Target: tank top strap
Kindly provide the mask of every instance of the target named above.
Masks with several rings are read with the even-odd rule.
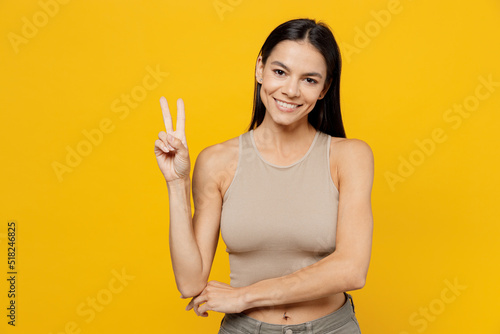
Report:
[[[318,136],[309,154],[298,167],[298,170],[296,174],[298,178],[306,180],[312,184],[313,180],[319,179],[320,181],[328,180],[328,182],[318,185],[311,187],[311,191],[321,191],[330,191],[337,192],[331,177],[330,166],[330,148],[331,136],[318,130]]]
[[[309,155],[308,159],[313,161],[324,166],[329,166],[329,150],[331,138],[328,134],[318,131],[318,136],[314,145]]]
[[[250,135],[251,135],[251,131],[248,131],[240,135],[240,149],[244,150],[242,151],[244,152],[248,152],[249,149],[253,149],[252,141]]]
[[[259,153],[256,149],[253,142],[252,137],[252,129],[240,135],[240,146],[238,168],[241,169],[255,169],[255,171],[261,170],[262,171],[266,169],[265,165],[261,159]]]

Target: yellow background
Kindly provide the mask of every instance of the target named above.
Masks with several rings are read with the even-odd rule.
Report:
[[[0,6],[0,143],[1,147],[0,276],[0,333],[216,333],[223,314],[215,313],[204,319],[183,310],[188,301],[180,298],[175,286],[168,248],[168,193],[153,152],[154,141],[164,126],[158,100],[164,94],[175,114],[175,100],[181,96],[186,102],[187,136],[192,165],[202,148],[242,134],[250,122],[255,62],[260,47],[273,28],[291,18],[306,17],[324,20],[331,26],[344,54],[341,94],[343,118],[348,138],[361,138],[371,145],[375,158],[375,178],[373,190],[374,236],[372,260],[365,288],[352,293],[363,334],[466,333],[500,333],[499,303],[499,143],[496,131],[500,120],[500,42],[500,2],[495,0],[459,1],[402,0],[380,1],[265,1],[261,0],[153,1],[1,1]],[[17,221],[17,316],[15,328],[7,325],[7,222]],[[228,282],[228,259],[221,241],[210,279]],[[67,165],[68,148],[86,153],[58,178],[53,165]],[[468,103],[469,113],[462,116],[448,109]],[[415,141],[430,143],[426,154]],[[155,82],[147,70],[161,71]],[[85,132],[96,134],[90,147]],[[122,282],[115,279],[123,271],[129,276]],[[127,104],[122,100],[133,93],[136,98]],[[460,284],[459,290],[451,291],[447,284]],[[480,78],[497,83],[486,87]],[[99,311],[90,312],[93,299]],[[100,138],[95,129],[105,129]]]

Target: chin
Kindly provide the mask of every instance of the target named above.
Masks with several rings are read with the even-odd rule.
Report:
[[[300,120],[301,119],[294,116],[288,115],[284,114],[286,115],[275,115],[270,117],[275,124],[283,126],[288,126],[293,124]]]

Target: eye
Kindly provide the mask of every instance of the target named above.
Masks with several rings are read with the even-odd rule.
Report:
[[[306,80],[308,83],[315,84],[319,82],[314,79],[310,78],[306,78]]]
[[[279,76],[281,76],[285,74],[285,72],[283,70],[279,69],[274,69],[276,70],[272,70]]]

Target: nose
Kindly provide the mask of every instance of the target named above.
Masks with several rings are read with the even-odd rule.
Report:
[[[296,97],[300,96],[300,89],[298,80],[294,79],[290,77],[284,84],[282,88],[282,93],[288,96],[289,97]]]

